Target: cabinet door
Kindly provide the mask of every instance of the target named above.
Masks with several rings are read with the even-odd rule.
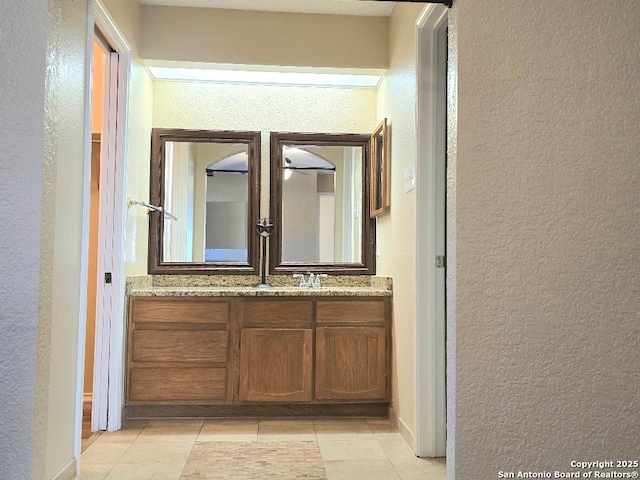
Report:
[[[317,400],[386,400],[387,394],[386,331],[385,327],[317,327],[316,332],[316,384],[315,395]]]
[[[253,328],[242,330],[241,337],[240,364],[240,401],[279,402],[299,402],[311,400],[312,372],[312,329],[300,329]]]

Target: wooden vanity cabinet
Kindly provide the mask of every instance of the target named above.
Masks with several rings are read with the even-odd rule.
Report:
[[[288,296],[232,297],[134,297],[130,297],[126,401],[130,412],[152,415],[156,412],[178,412],[182,415],[304,414],[385,414],[389,397],[391,297]],[[165,410],[171,406],[181,410]]]
[[[279,403],[308,402],[312,400],[312,364],[313,334],[312,325],[313,303],[307,300],[287,299],[273,298],[275,299],[244,299],[241,303],[241,329],[240,352],[239,395],[240,402],[275,402]]]
[[[363,299],[332,299],[294,300],[273,298],[269,299],[243,299],[242,304],[242,322],[240,352],[240,402],[312,402],[316,403],[373,402],[386,402],[388,395],[388,303],[382,296]]]
[[[317,300],[316,327],[315,390],[315,398],[320,401],[385,401],[388,396],[388,348],[387,303],[380,299],[371,300]]]
[[[128,405],[162,405],[225,404],[231,401],[228,372],[230,331],[229,326],[229,301],[224,299],[193,297],[131,297],[130,302],[126,396]]]

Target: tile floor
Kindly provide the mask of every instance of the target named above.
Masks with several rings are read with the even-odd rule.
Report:
[[[130,420],[119,432],[104,432],[95,438],[82,454],[79,480],[192,480],[187,476],[181,476],[195,442],[315,442],[319,446],[327,480],[445,480],[445,459],[420,459],[415,457],[411,449],[388,421],[379,419],[178,419],[152,420]],[[222,471],[219,478],[227,478]]]

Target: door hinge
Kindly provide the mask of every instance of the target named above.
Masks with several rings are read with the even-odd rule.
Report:
[[[436,268],[446,268],[446,257],[443,255],[437,255],[436,258]]]
[[[110,272],[105,272],[105,283],[109,284],[112,283],[112,273]]]

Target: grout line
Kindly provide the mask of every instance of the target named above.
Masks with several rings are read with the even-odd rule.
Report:
[[[204,420],[198,432],[198,436],[197,434],[193,444],[190,449],[186,459],[185,460],[183,467],[181,470],[180,475],[177,480],[181,479],[187,464],[195,446],[195,445],[204,425]]]
[[[379,439],[375,438],[375,435],[374,437],[375,439],[378,444],[384,453],[390,465],[391,465],[397,476],[400,480],[403,480],[402,476],[401,476],[392,460],[389,456],[389,455],[380,442]],[[401,438],[402,438],[399,434],[397,435]]]
[[[110,474],[113,470],[115,468],[116,464],[112,465],[111,466],[111,467],[106,474],[102,478],[102,480],[106,479]],[[81,475],[81,472],[80,473]]]

